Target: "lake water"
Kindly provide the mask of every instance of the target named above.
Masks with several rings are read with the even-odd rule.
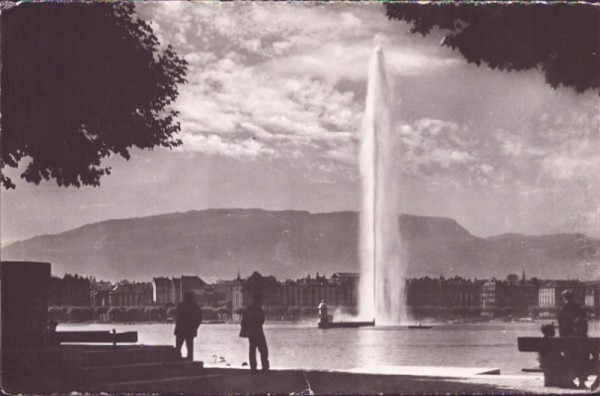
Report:
[[[500,368],[502,374],[521,374],[521,368],[537,366],[536,353],[518,353],[517,336],[539,336],[542,322],[518,323],[489,322],[473,324],[439,324],[428,330],[410,330],[405,327],[369,327],[353,329],[317,329],[316,324],[266,324],[265,329],[272,368],[330,369],[346,369],[376,365],[454,366],[465,367],[489,367]],[[228,363],[236,367],[248,361],[248,341],[238,337],[239,324],[208,324],[201,326],[195,344],[195,359],[204,361],[208,365],[224,365]],[[139,344],[174,344],[174,324],[60,324],[58,330],[97,330],[138,331]],[[599,322],[590,322],[590,336],[598,336],[600,332]],[[221,356],[225,359],[225,363],[219,361]]]

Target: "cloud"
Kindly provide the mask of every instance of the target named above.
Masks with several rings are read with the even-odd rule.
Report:
[[[555,153],[549,155],[541,161],[540,170],[542,174],[549,177],[553,181],[562,181],[583,180],[596,184],[597,177],[600,172],[600,159],[599,142],[594,142],[594,144],[580,142],[569,149],[560,149]]]
[[[368,61],[376,40],[386,43],[391,72],[399,74],[424,73],[457,61],[444,55],[433,47],[426,51],[418,50],[403,38],[399,41],[392,23],[380,24],[382,7],[349,7],[345,5],[285,4],[196,4],[180,3],[138,4],[138,10],[148,15],[162,40],[172,43],[189,63],[188,84],[182,86],[175,108],[179,110],[184,139],[182,150],[196,151],[199,143],[207,153],[226,152],[228,156],[239,155],[239,159],[248,159],[247,150],[225,150],[213,136],[220,136],[223,142],[234,144],[237,139],[241,148],[252,136],[265,148],[279,155],[305,155],[308,148],[316,151],[308,157],[316,161],[331,159],[348,165],[354,162],[356,142],[352,140],[359,127],[363,109],[363,99],[350,90],[343,90],[336,84],[342,80],[355,80],[366,86]],[[457,162],[466,160],[463,153],[437,151],[438,161]],[[224,150],[207,150],[206,147],[220,147]]]
[[[367,66],[374,47],[374,38],[367,38],[362,41],[351,44],[338,42],[322,43],[317,46],[284,58],[276,58],[266,63],[265,67],[272,73],[291,76],[304,75],[308,69],[314,75],[335,82],[344,79],[362,81],[367,81]],[[449,59],[433,56],[429,56],[408,48],[384,47],[389,73],[394,76],[405,76],[424,75],[444,70],[444,68],[457,65],[461,63],[456,59]]]
[[[600,168],[600,115],[597,97],[584,96],[568,99],[576,102],[574,108],[566,112],[561,110],[563,99],[560,92],[546,106],[548,110],[558,109],[554,111],[544,111],[538,114],[515,130],[496,129],[494,136],[500,147],[496,157],[505,169],[510,169],[514,176],[520,178],[529,178],[530,182],[551,186],[572,180],[587,180],[592,184],[596,184],[596,175]]]
[[[503,140],[500,146],[503,154],[509,157],[517,158],[532,157],[541,157],[546,153],[543,149],[530,145],[525,141],[516,136],[509,137],[511,138]]]
[[[312,78],[297,78],[293,79],[271,75],[257,67],[244,65],[235,53],[210,63],[206,67],[193,70],[188,78],[192,84],[183,92],[176,106],[181,115],[183,132],[187,134],[215,134],[233,136],[246,136],[244,132],[261,140],[264,145],[275,151],[282,151],[291,146],[302,146],[318,148],[320,144],[331,142],[346,142],[353,136],[361,116],[361,107],[352,92],[340,92],[329,82]]]
[[[251,159],[255,159],[259,157],[274,157],[276,154],[274,150],[253,139],[228,139],[218,135],[212,134],[206,136],[198,134],[183,134],[182,138],[184,145],[186,151],[196,152],[211,155],[221,155],[236,158]]]
[[[402,161],[406,170],[414,173],[424,169],[428,171],[446,169],[458,166],[463,166],[476,161],[476,157],[468,151],[469,145],[467,138],[470,132],[466,126],[462,127],[453,122],[433,119],[423,118],[411,124],[399,126],[398,130],[402,149]]]

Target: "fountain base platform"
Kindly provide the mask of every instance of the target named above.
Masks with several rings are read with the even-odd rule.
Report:
[[[362,327],[375,326],[375,321],[356,321],[342,322],[318,321],[318,328],[324,329],[335,328],[355,328]]]

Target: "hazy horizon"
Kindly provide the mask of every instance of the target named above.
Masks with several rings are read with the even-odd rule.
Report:
[[[305,212],[312,214],[329,214],[347,212],[359,214],[359,210],[344,210],[322,211],[314,211],[298,209],[268,209],[257,207],[213,207],[215,208],[195,209],[180,211],[159,213],[139,216],[104,219],[83,224],[59,231],[47,233],[37,234],[20,239],[6,241],[2,241],[2,246],[6,246],[16,242],[20,242],[42,236],[63,234],[89,225],[112,221],[122,221],[179,214],[216,210],[256,210],[261,211],[284,212],[288,211]],[[513,234],[517,235],[532,236],[532,237],[539,236],[553,235],[562,233],[549,233],[529,234],[518,231],[486,235],[475,234],[465,226],[455,219],[447,216],[436,216],[422,215],[411,213],[399,213],[398,216],[413,216],[429,218],[441,218],[456,221],[458,225],[462,227],[474,237],[483,238],[492,238],[500,236]],[[577,232],[567,232],[563,234],[582,234],[588,237],[600,240],[600,238],[583,233]]]

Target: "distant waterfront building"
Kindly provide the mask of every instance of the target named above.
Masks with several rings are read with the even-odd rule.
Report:
[[[316,308],[322,300],[330,307],[338,307],[355,308],[357,304],[357,287],[360,275],[356,273],[334,273],[330,278],[317,274],[314,278],[309,275],[304,278],[280,282],[272,276],[263,276],[255,271],[251,276],[244,280],[238,276],[232,286],[232,313],[237,317],[243,308],[251,304],[253,294],[259,292],[264,296],[264,306],[283,312],[292,307],[300,309],[315,309],[316,316]]]
[[[430,317],[434,317],[440,319],[454,317],[480,316],[481,311],[481,286],[484,281],[465,279],[457,276],[452,278],[447,279],[443,277],[433,278],[426,276],[421,278],[415,278],[407,279],[405,288],[407,309],[409,315]]]
[[[65,274],[63,278],[53,277],[50,280],[48,295],[48,306],[91,306],[91,287],[89,279],[76,275]]]
[[[182,275],[178,282],[176,284],[175,290],[175,294],[176,294],[174,303],[177,304],[183,301],[183,297],[186,292],[192,292],[195,294],[201,294],[205,289],[207,285],[202,279],[197,276],[186,276]]]
[[[594,317],[597,318],[600,316],[600,282],[596,281],[597,282],[590,282],[586,285],[585,298],[585,305],[588,309],[592,311]]]
[[[153,287],[153,303],[160,305],[164,305],[172,303],[173,286],[173,282],[171,279],[164,277],[157,277],[159,278],[154,278],[152,283]]]
[[[263,294],[263,306],[272,306],[279,305],[278,296],[279,284],[275,277],[271,276],[264,276],[255,270],[251,276],[244,280],[238,275],[232,286],[232,310],[234,314],[238,314],[244,308],[248,306],[252,303],[254,294],[259,293]]]
[[[497,282],[494,278],[484,283],[481,287],[481,298],[482,316],[486,316],[490,317],[495,315],[496,307],[497,307],[496,300],[496,288]]]
[[[139,283],[135,282],[133,283],[124,283],[116,285],[109,294],[109,300],[110,306],[147,306],[152,305],[153,299],[153,288],[151,283],[141,282]]]
[[[223,303],[232,301],[231,291],[232,293],[232,287],[236,280],[218,280],[214,285],[214,289],[219,298]]]
[[[317,307],[322,300],[330,307],[356,307],[358,302],[357,289],[359,278],[359,274],[355,273],[334,273],[329,279],[317,273],[314,278],[308,276],[304,278],[293,281],[289,280],[281,284],[279,294],[279,298],[282,306],[286,308],[294,306],[299,307]]]
[[[183,296],[186,292],[190,291],[197,295],[202,295],[206,293],[207,284],[202,279],[197,276],[188,276],[182,275],[181,277],[177,278],[158,277],[153,279],[152,285],[153,293],[153,301],[155,304],[162,305],[170,304],[175,305],[183,301]]]
[[[544,284],[539,288],[538,297],[538,304],[540,308],[547,308],[556,306],[556,293],[554,285]]]
[[[466,308],[464,309],[479,307],[481,299],[481,287],[482,281],[465,279],[458,277],[450,278],[442,282],[442,306],[453,308]]]
[[[561,296],[562,292],[566,290],[570,290],[574,293],[575,301],[581,304],[585,303],[586,296],[586,286],[582,282],[565,280],[555,280],[553,281],[549,281],[541,285],[539,289],[538,300],[538,305],[542,308],[548,308],[559,307],[563,305],[563,302]]]
[[[591,287],[586,289],[585,302],[585,306],[589,307],[594,308],[598,306],[598,289],[596,288],[591,288]]]
[[[445,305],[443,301],[442,284],[442,278],[431,278],[428,276],[420,278],[407,279],[405,288],[406,292],[406,305],[409,307],[435,307]]]
[[[523,279],[519,281],[502,281],[493,279],[484,283],[481,287],[481,298],[482,316],[492,317],[499,315],[527,315],[529,307],[538,306],[538,290],[536,285]]]
[[[91,293],[91,305],[94,307],[108,307],[109,305],[109,300],[110,290],[92,290]]]
[[[91,299],[91,305],[94,307],[109,307],[109,296],[110,292],[113,288],[113,286],[110,282],[104,281],[97,281],[93,278],[92,278],[90,295]]]
[[[357,291],[360,280],[360,273],[342,272],[337,272],[331,275],[331,283],[339,288],[338,295],[334,300],[334,305],[347,306],[358,306],[358,295]],[[326,301],[331,307],[331,303],[326,300]]]

